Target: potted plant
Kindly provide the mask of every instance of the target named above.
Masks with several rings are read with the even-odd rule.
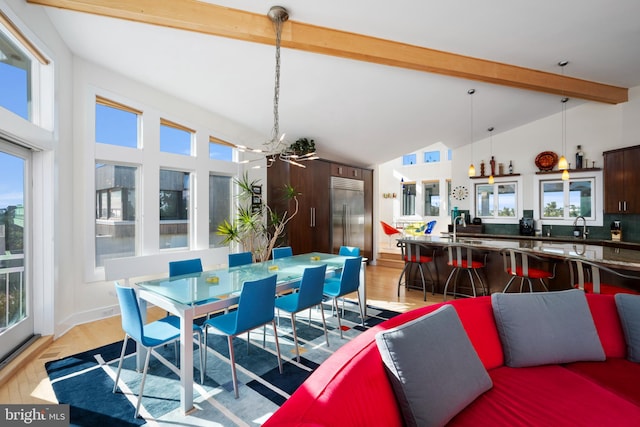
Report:
[[[250,180],[246,171],[241,178],[233,179],[240,189],[237,197],[236,218],[232,221],[225,220],[217,229],[217,234],[224,236],[223,243],[227,244],[233,242],[239,243],[245,251],[250,251],[253,255],[254,261],[259,262],[268,260],[274,247],[285,230],[287,224],[298,212],[298,194],[292,186],[286,184],[283,189],[283,196],[287,202],[294,200],[294,211],[290,214],[285,210],[281,215],[276,212],[264,201],[263,194],[255,194],[253,189],[260,186],[259,180]]]

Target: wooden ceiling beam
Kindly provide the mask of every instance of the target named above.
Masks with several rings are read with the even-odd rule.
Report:
[[[612,104],[628,101],[628,89],[537,70],[407,44],[298,22],[290,20],[283,24],[282,41],[283,47],[373,63],[462,78],[518,88]],[[158,1],[154,0],[27,0],[29,3],[145,23],[257,43],[275,44],[274,27],[266,15],[248,12],[193,0]]]

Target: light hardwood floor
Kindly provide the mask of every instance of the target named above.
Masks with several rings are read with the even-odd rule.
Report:
[[[121,328],[120,317],[117,316],[74,327],[61,337],[54,341],[43,338],[43,344],[42,348],[27,356],[23,367],[10,377],[0,388],[0,402],[5,404],[22,403],[36,404],[57,403],[44,366],[47,361],[54,360],[114,342],[122,340],[124,335]],[[368,266],[366,271],[367,293],[368,304],[374,306],[402,312],[426,305],[442,302],[442,295],[437,294],[433,297],[429,292],[425,303],[422,298],[422,292],[415,290],[407,291],[402,288],[399,299],[396,295],[398,278],[401,271],[396,268],[377,266]],[[164,311],[156,308],[150,308],[148,315],[148,321],[154,320],[164,315]]]

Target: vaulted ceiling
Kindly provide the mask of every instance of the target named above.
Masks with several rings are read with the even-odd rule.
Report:
[[[477,89],[473,99],[475,140],[485,136],[487,127],[495,126],[495,134],[561,111],[561,95],[571,96],[570,108],[584,102],[618,103],[627,101],[627,88],[640,85],[640,2],[633,0],[608,1],[548,0],[527,3],[504,0],[470,1],[400,0],[392,3],[367,0],[304,2],[287,1],[269,4],[259,0],[220,0],[201,2],[190,0],[131,0],[123,3],[104,0],[26,0],[36,7],[43,7],[74,54],[264,133],[264,141],[230,141],[257,147],[271,136],[275,58],[273,27],[266,15],[272,4],[287,8],[290,18],[283,30],[280,99],[280,128],[291,141],[304,136],[315,140],[322,157],[370,166],[440,141],[453,148],[470,142],[470,88]],[[563,70],[556,64],[561,60],[571,61]]]

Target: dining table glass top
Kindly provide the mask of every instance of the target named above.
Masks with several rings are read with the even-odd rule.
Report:
[[[305,269],[323,264],[327,264],[327,274],[343,268],[345,260],[352,257],[313,252],[262,262],[227,268],[228,267],[168,278],[164,278],[140,282],[136,284],[141,288],[170,299],[178,303],[186,305],[195,305],[217,300],[227,299],[238,296],[244,282],[261,279],[276,274],[277,278],[277,283],[280,287],[297,282],[301,279]]]

